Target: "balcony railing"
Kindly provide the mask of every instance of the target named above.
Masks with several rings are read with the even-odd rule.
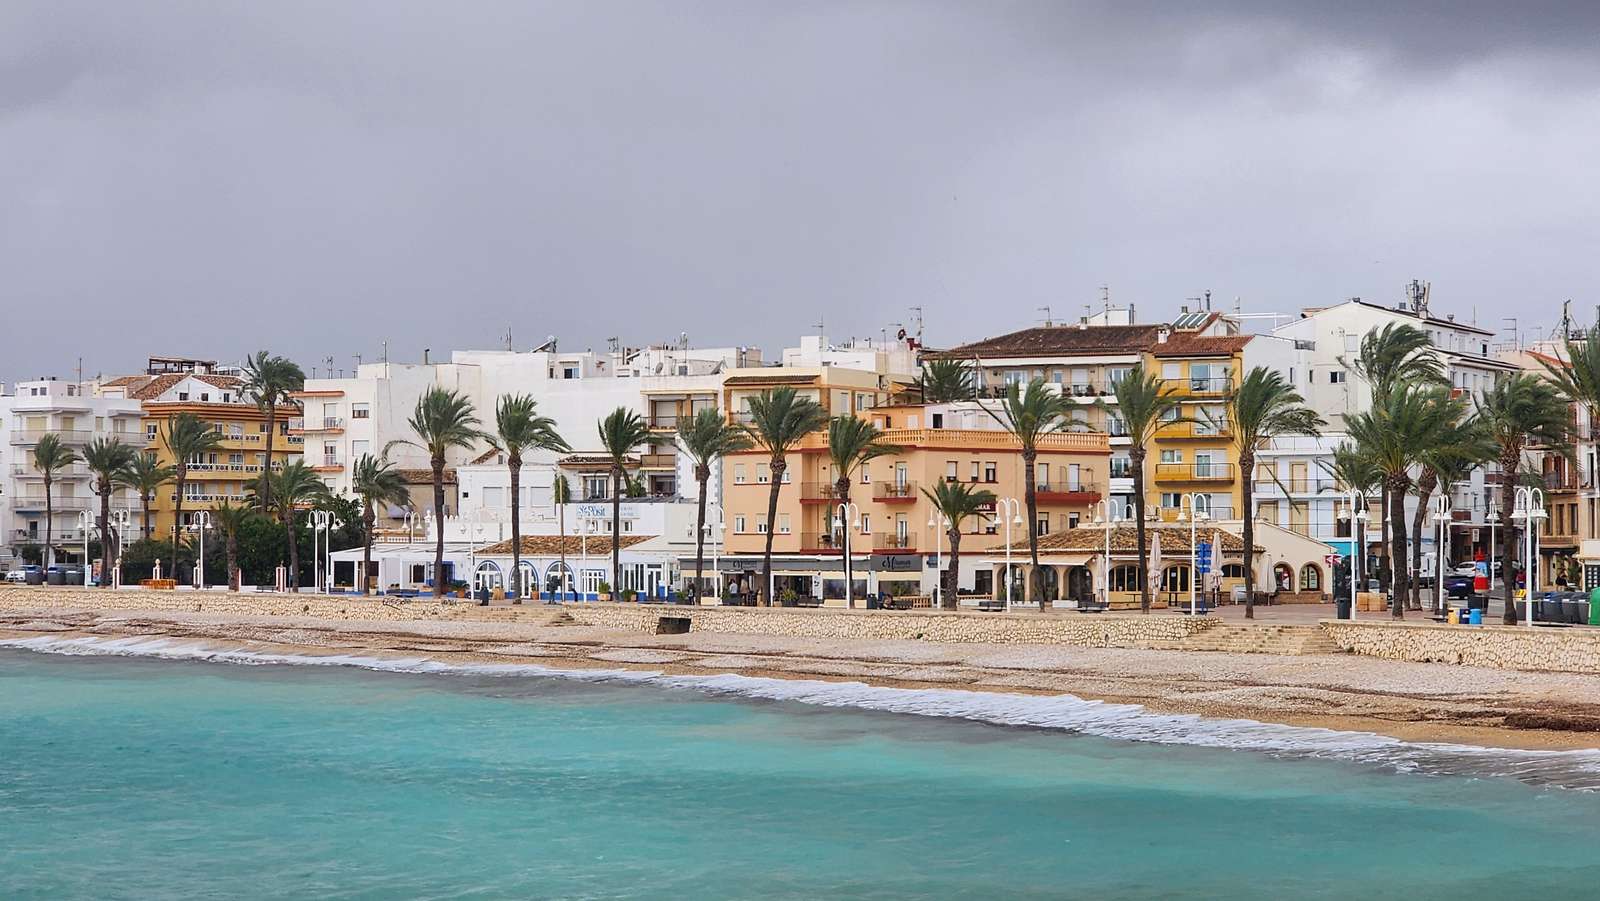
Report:
[[[1254,492],[1258,494],[1283,493],[1286,489],[1289,494],[1306,495],[1321,494],[1338,490],[1338,483],[1331,479],[1286,479],[1276,480],[1268,478],[1255,478],[1254,483]]]
[[[1098,484],[1087,479],[1082,479],[1075,481],[1054,482],[1048,481],[1035,482],[1036,495],[1090,494],[1100,493],[1100,488]]]
[[[1163,386],[1177,389],[1177,393],[1192,394],[1224,394],[1233,389],[1231,377],[1191,377],[1189,378],[1163,379]]]
[[[647,453],[640,456],[640,466],[646,468],[653,468],[676,467],[677,459],[677,454]]]
[[[1232,481],[1234,476],[1235,463],[1157,463],[1155,477],[1156,481]]]
[[[800,553],[836,553],[842,551],[842,537],[831,532],[810,532],[800,534]]]
[[[801,499],[803,503],[824,503],[837,500],[836,482],[828,481],[826,482],[805,482],[801,484]]]
[[[1233,519],[1235,515],[1233,507],[1227,504],[1216,503],[1207,505],[1203,503],[1199,508],[1206,518],[1201,522],[1228,520]],[[1158,518],[1163,522],[1187,522],[1187,519],[1181,518],[1180,514],[1187,513],[1187,505],[1183,508],[1176,508],[1164,507],[1159,509]]]
[[[342,457],[336,454],[325,454],[319,457],[310,457],[309,459],[312,464],[313,468],[343,468],[343,462]]]
[[[86,464],[80,462],[56,469],[52,474],[52,479],[73,478],[79,478],[90,475],[91,471]],[[43,473],[27,463],[13,463],[10,469],[11,475],[23,478],[42,479]]]
[[[320,419],[299,417],[288,419],[287,428],[291,431],[321,431],[338,430],[344,427],[343,417],[329,416]]]
[[[1545,490],[1562,491],[1576,490],[1580,487],[1577,473],[1573,472],[1551,472],[1543,474],[1543,482]]]
[[[662,414],[660,415],[650,415],[648,422],[648,427],[653,430],[675,430],[678,426],[680,418],[677,414]]]
[[[916,536],[909,534],[884,533],[874,536],[873,550],[881,551],[902,552],[909,552],[916,548]]]
[[[94,438],[95,432],[85,430],[34,429],[13,430],[9,443],[13,445],[32,445],[37,444],[40,438],[47,434],[55,434],[63,443],[74,444],[85,444]]]
[[[94,498],[73,496],[75,497],[54,497],[50,499],[50,506],[53,511],[77,511],[90,509],[90,505]],[[42,511],[46,509],[46,498],[41,495],[18,495],[13,498],[13,508],[18,511]]]
[[[919,494],[916,482],[896,482],[892,481],[874,484],[873,493],[874,499],[883,502],[897,502],[914,501]]]
[[[82,542],[84,538],[84,530],[76,528],[57,528],[52,531],[51,538],[52,542],[57,545],[68,545]],[[14,529],[11,533],[13,543],[43,543],[45,535],[44,531],[42,527],[36,531],[23,529]],[[96,533],[92,533],[90,537],[94,538]]]

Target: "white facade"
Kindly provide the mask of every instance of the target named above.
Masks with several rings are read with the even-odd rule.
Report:
[[[44,480],[33,464],[33,453],[42,434],[53,433],[81,455],[85,446],[99,437],[114,437],[137,449],[145,446],[141,402],[120,397],[96,397],[93,384],[50,380],[17,383],[13,392],[0,395],[0,520],[4,529],[0,545],[7,555],[15,555],[18,546],[43,543],[45,530]],[[98,516],[99,504],[93,493],[93,474],[80,461],[54,473],[52,492],[53,521],[52,538],[59,558],[80,559],[84,537],[81,515]],[[135,493],[119,488],[112,496],[113,509],[139,509]]]

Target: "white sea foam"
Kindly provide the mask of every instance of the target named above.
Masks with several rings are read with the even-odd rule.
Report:
[[[156,637],[42,637],[0,640],[0,646],[54,654],[130,656],[243,664],[344,666],[396,673],[539,677],[657,685],[714,695],[967,720],[998,725],[1057,730],[1109,739],[1261,752],[1284,757],[1337,759],[1379,766],[1390,770],[1436,775],[1509,777],[1535,784],[1591,791],[1600,790],[1600,751],[1511,750],[1458,744],[1409,742],[1380,734],[1154,712],[1138,705],[1103,703],[1068,695],[1025,695],[938,688],[915,689],[873,686],[862,683],[756,677],[733,674],[694,676],[624,669],[559,669],[536,664],[452,663],[424,657],[383,657],[343,654],[287,654]]]

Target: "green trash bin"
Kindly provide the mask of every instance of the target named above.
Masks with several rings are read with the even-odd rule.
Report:
[[[1600,587],[1597,587],[1590,591],[1589,602],[1589,614],[1588,621],[1590,625],[1600,625]]]

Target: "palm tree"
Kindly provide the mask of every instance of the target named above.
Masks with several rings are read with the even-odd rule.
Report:
[[[240,573],[238,565],[238,538],[244,526],[257,514],[251,507],[224,501],[212,508],[211,514],[213,524],[224,537],[227,578],[230,591],[240,591]]]
[[[1425,450],[1419,457],[1420,470],[1416,483],[1417,502],[1412,521],[1412,532],[1417,538],[1411,546],[1411,572],[1421,573],[1422,536],[1434,491],[1438,489],[1448,496],[1452,486],[1470,476],[1471,471],[1484,462],[1495,458],[1497,449],[1488,441],[1477,421],[1469,418],[1453,426],[1439,441],[1436,446]],[[1421,610],[1420,579],[1416,579],[1411,586],[1410,609]],[[1441,580],[1444,575],[1443,548],[1439,546],[1434,577]]]
[[[1324,423],[1320,416],[1304,405],[1303,397],[1277,372],[1259,366],[1252,369],[1227,396],[1225,410],[1228,425],[1238,448],[1242,493],[1243,562],[1245,585],[1245,618],[1253,618],[1254,575],[1253,476],[1257,453],[1267,448],[1276,437],[1296,435],[1315,437]]]
[[[1431,340],[1423,330],[1409,323],[1390,322],[1381,329],[1370,331],[1363,336],[1357,357],[1346,364],[1368,383],[1370,398],[1374,406],[1385,404],[1396,389],[1406,385],[1440,387],[1448,384],[1442,359],[1433,348]],[[1390,520],[1386,514],[1382,519],[1382,544],[1387,549],[1390,542]],[[1387,485],[1380,488],[1382,510],[1387,511],[1390,503]]]
[[[619,599],[622,591],[620,575],[620,501],[627,481],[626,458],[649,439],[649,429],[644,419],[638,412],[619,406],[598,423],[599,439],[609,459],[612,482],[612,590]]]
[[[1382,481],[1382,474],[1370,457],[1352,442],[1344,441],[1334,448],[1330,458],[1318,459],[1318,465],[1327,474],[1345,491],[1353,491],[1360,494],[1364,500],[1378,495]],[[1350,510],[1351,559],[1355,560],[1362,552],[1364,545],[1363,525],[1353,505]],[[1357,579],[1357,571],[1353,563],[1351,567],[1351,580]]]
[[[931,493],[925,488],[921,491],[930,501],[945,527],[950,546],[949,563],[941,598],[942,606],[954,610],[958,605],[959,571],[961,525],[967,517],[978,515],[996,502],[995,494],[986,490],[973,490],[968,484],[961,482],[939,481]]]
[[[1516,485],[1524,450],[1530,446],[1541,445],[1570,453],[1571,424],[1566,399],[1555,384],[1530,374],[1520,372],[1499,379],[1475,401],[1474,417],[1495,449],[1501,475],[1501,509],[1513,512]],[[1502,571],[1505,575],[1505,624],[1516,624],[1517,618],[1514,597],[1512,519],[1508,516],[1502,554]],[[1528,581],[1530,605],[1533,580],[1529,572]],[[1528,522],[1524,528],[1536,528],[1536,523]]]
[[[361,576],[358,580],[361,594],[367,595],[371,568],[371,558],[376,522],[376,504],[389,504],[400,506],[410,506],[409,488],[402,474],[387,460],[364,453],[356,462],[352,470],[352,492],[361,498],[362,508],[364,549]]]
[[[288,538],[290,590],[298,593],[300,583],[296,517],[299,507],[313,504],[327,496],[329,490],[318,475],[301,460],[292,460],[275,473],[270,474],[273,505],[285,526]]]
[[[151,530],[150,504],[154,495],[163,486],[174,478],[175,472],[173,467],[161,464],[152,452],[137,452],[128,467],[116,479],[117,484],[133,489],[139,494],[141,506],[142,537],[149,539]]]
[[[292,393],[303,390],[306,377],[299,365],[284,357],[271,355],[264,349],[246,358],[243,369],[245,376],[243,390],[248,396],[253,397],[258,407],[266,416],[265,462],[261,487],[257,492],[261,512],[265,512],[271,502],[271,486],[266,477],[272,470],[277,406],[292,402]]]
[[[180,412],[169,419],[161,439],[166,450],[173,460],[174,477],[176,490],[173,535],[174,556],[172,574],[176,576],[177,555],[183,523],[182,519],[185,487],[188,473],[188,467],[195,458],[214,451],[221,446],[222,436],[212,425],[201,420],[194,413]]]
[[[1346,427],[1351,437],[1382,474],[1386,508],[1385,513],[1390,529],[1389,555],[1393,617],[1403,618],[1408,580],[1405,555],[1407,539],[1404,504],[1406,495],[1412,483],[1412,469],[1428,451],[1441,449],[1440,436],[1453,434],[1466,409],[1461,402],[1450,397],[1447,389],[1427,385],[1407,384],[1398,387],[1368,411],[1346,416]]]
[[[44,553],[42,559],[47,569],[53,562],[53,506],[52,487],[56,473],[81,460],[77,452],[63,443],[59,435],[51,432],[40,436],[33,453],[35,469],[43,476],[46,512]]]
[[[384,457],[393,446],[406,445],[424,450],[429,454],[433,489],[434,520],[437,526],[433,586],[435,598],[445,594],[444,573],[445,495],[444,488],[444,472],[447,452],[454,448],[471,449],[477,441],[486,437],[481,430],[470,399],[456,391],[434,386],[420,396],[408,424],[418,440],[398,440],[389,442],[384,449]]]
[[[1151,602],[1150,581],[1146,572],[1148,565],[1148,537],[1146,525],[1145,464],[1148,449],[1162,430],[1176,424],[1193,422],[1191,418],[1180,415],[1181,399],[1177,387],[1169,384],[1152,372],[1146,372],[1142,364],[1136,364],[1116,387],[1116,403],[1130,439],[1129,458],[1135,509],[1135,526],[1139,571],[1141,575],[1141,611],[1148,614]],[[1097,406],[1105,407],[1102,401],[1097,401]]]
[[[764,391],[748,401],[749,422],[743,426],[752,444],[768,453],[770,484],[763,562],[763,576],[760,591],[766,606],[772,606],[771,588],[772,582],[771,560],[779,496],[787,464],[786,457],[806,436],[820,429],[829,417],[816,401],[800,396],[791,385]]]
[[[1043,379],[1032,379],[1025,388],[1015,381],[1009,386],[998,413],[987,411],[1019,441],[1024,472],[1024,500],[1028,515],[1028,536],[1032,569],[1030,590],[1041,611],[1045,606],[1043,574],[1038,562],[1037,489],[1036,465],[1039,440],[1049,434],[1073,428],[1068,413],[1071,403],[1060,393],[1049,389]]]
[[[828,423],[828,456],[834,475],[834,506],[849,509],[852,475],[859,467],[878,457],[897,453],[901,448],[883,443],[883,432],[870,422],[847,415],[832,417]],[[846,553],[844,557],[845,580],[847,585],[853,585],[853,554]],[[846,531],[853,527],[847,515],[840,513],[839,520]],[[853,600],[853,593],[847,592],[848,596]]]
[[[554,476],[552,484],[552,501],[556,508],[558,520],[558,533],[560,540],[559,560],[562,584],[558,590],[563,596],[566,591],[566,582],[570,571],[567,566],[565,558],[565,508],[572,500],[572,488],[566,476],[558,471]]]
[[[693,417],[680,424],[677,436],[678,443],[693,462],[694,475],[698,486],[695,573],[695,597],[698,602],[703,590],[703,565],[708,483],[713,462],[729,454],[749,448],[750,442],[743,430],[730,422],[715,409],[707,408],[696,412]]]
[[[568,444],[558,433],[554,419],[538,415],[536,401],[528,394],[501,397],[497,405],[495,433],[486,436],[492,448],[506,454],[510,482],[513,571],[514,592],[520,603],[526,592],[521,573],[520,483],[524,452],[529,450],[570,451]]]
[[[974,397],[974,381],[971,373],[964,361],[952,358],[935,358],[924,362],[922,374],[918,381],[921,387],[922,399],[925,403],[939,403],[970,399]]]
[[[121,442],[119,438],[108,438],[101,436],[92,441],[84,450],[84,459],[95,478],[91,487],[100,498],[100,510],[98,518],[98,528],[101,538],[102,553],[105,562],[101,572],[101,585],[111,585],[110,565],[115,556],[113,549],[114,542],[110,526],[110,496],[137,454],[134,448]]]

